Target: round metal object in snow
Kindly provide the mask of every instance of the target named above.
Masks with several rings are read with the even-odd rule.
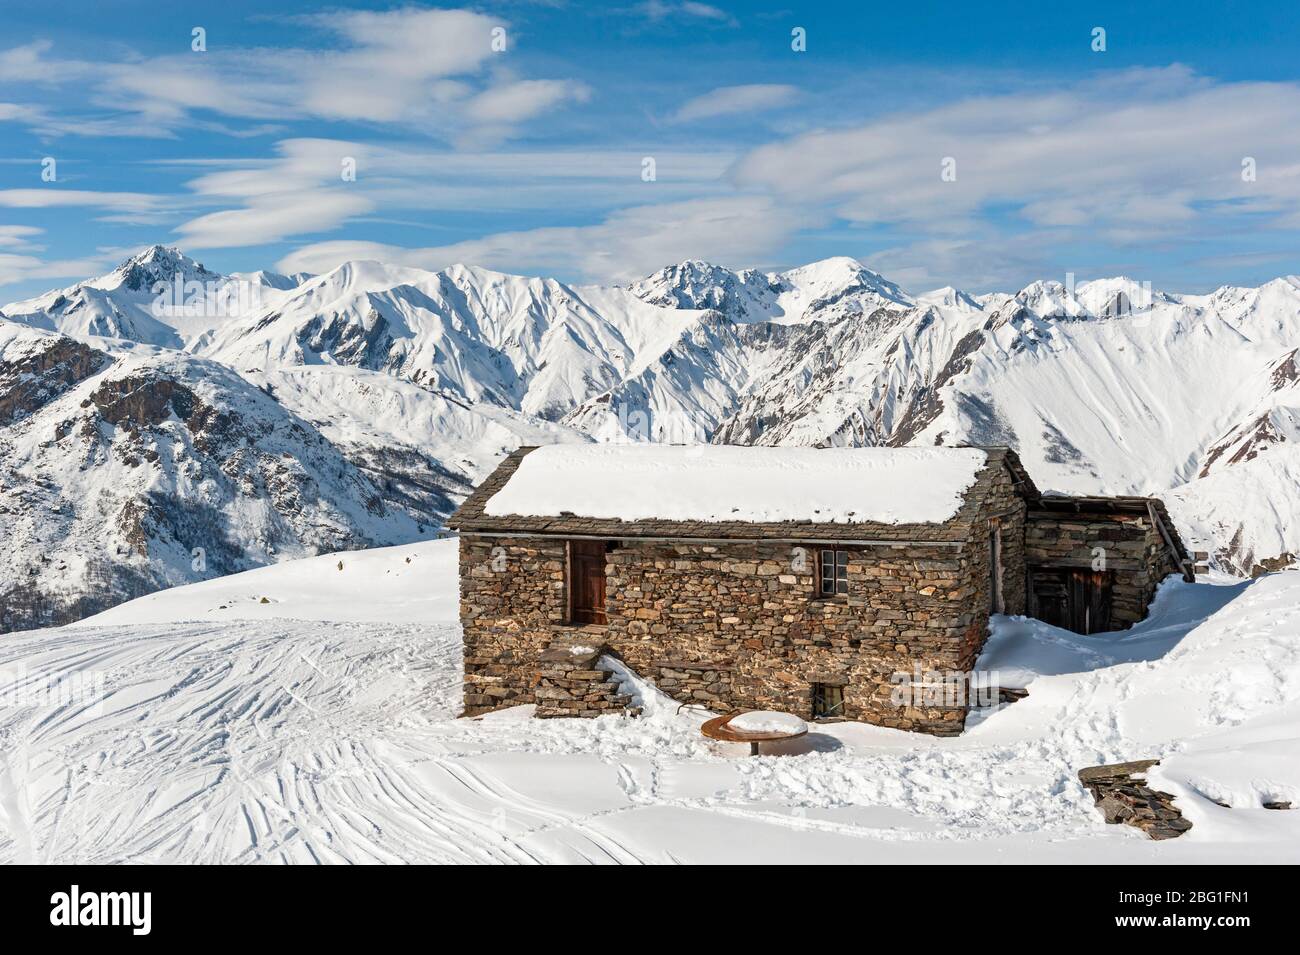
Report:
[[[733,717],[743,714],[736,713],[710,719],[701,726],[701,733],[709,738],[728,742],[749,743],[751,756],[759,756],[759,743],[765,742],[794,739],[807,734],[807,728],[797,733],[768,732],[764,733],[747,732],[731,728],[728,724]]]

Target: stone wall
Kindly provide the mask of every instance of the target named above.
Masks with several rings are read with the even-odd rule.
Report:
[[[1167,574],[1176,570],[1162,537],[1146,514],[1104,514],[1083,512],[1074,514],[1033,510],[1029,512],[1025,535],[1025,561],[1028,566],[1091,568],[1100,555],[1105,559],[1104,568],[1113,572],[1111,611],[1112,629],[1124,629],[1144,618],[1157,586]]]
[[[464,634],[464,683],[465,715],[473,715],[501,707],[534,702],[540,656],[553,639],[553,628],[562,625],[566,614],[564,541],[539,538],[496,539],[462,535],[459,542],[461,618]]]
[[[891,699],[895,673],[957,669],[968,656],[967,645],[972,629],[982,629],[986,615],[974,609],[970,561],[965,548],[899,544],[848,549],[848,594],[825,598],[816,595],[817,547],[780,544],[685,544],[625,541],[609,555],[607,643],[634,669],[679,700],[697,702],[723,713],[737,709],[774,709],[812,718],[812,683],[829,683],[844,687],[845,717],[908,729],[959,732],[965,709],[959,706],[897,706]]]
[[[989,485],[983,496],[973,524],[971,544],[972,563],[970,583],[976,594],[974,606],[992,609],[992,544],[994,521],[1000,529],[1002,561],[1002,587],[1005,614],[1024,614],[1027,608],[1025,543],[1026,509],[1024,501],[1015,490],[1010,474],[1003,468],[988,474]],[[983,642],[982,637],[972,651],[968,648],[968,654],[977,654]],[[967,666],[974,662],[972,655]]]

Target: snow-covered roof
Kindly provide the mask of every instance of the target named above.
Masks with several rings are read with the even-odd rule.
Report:
[[[543,446],[527,454],[505,481],[481,506],[484,518],[583,518],[630,521],[862,524],[898,525],[941,524],[955,517],[988,458],[988,451],[975,448],[845,448],[823,449],[722,446],[594,445]]]

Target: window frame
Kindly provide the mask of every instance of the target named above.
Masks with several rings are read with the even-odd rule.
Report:
[[[830,600],[846,598],[848,594],[847,566],[850,552],[846,549],[819,546],[816,550],[817,557],[816,566],[815,592],[818,599]],[[830,559],[831,575],[827,577],[827,555],[831,555]],[[827,590],[827,582],[830,581],[831,589]]]
[[[811,712],[813,720],[836,719],[844,719],[845,704],[844,695],[845,685],[836,683],[814,682],[811,685]],[[828,695],[839,700],[832,706],[827,706]]]

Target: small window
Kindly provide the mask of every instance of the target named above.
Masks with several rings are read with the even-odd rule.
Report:
[[[848,594],[847,574],[848,552],[841,550],[824,549],[820,551],[819,594],[824,597],[830,597]]]
[[[814,719],[843,717],[843,686],[821,683],[813,683],[812,688],[812,715]]]

